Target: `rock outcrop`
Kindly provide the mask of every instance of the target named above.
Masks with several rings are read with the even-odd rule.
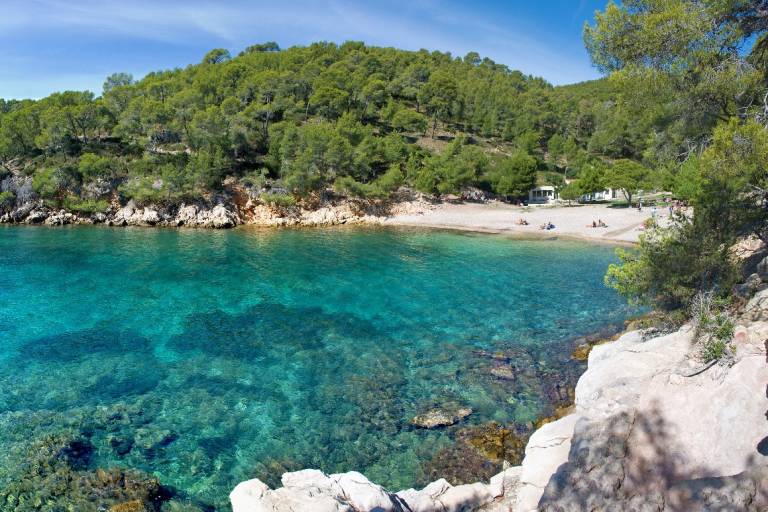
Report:
[[[589,358],[589,368],[577,384],[575,413],[556,422],[564,432],[573,429],[566,458],[553,449],[525,461],[516,511],[545,510],[550,511],[627,509],[670,510],[690,510],[703,505],[703,499],[741,501],[749,505],[738,510],[757,510],[768,506],[768,487],[760,487],[768,475],[768,456],[758,448],[768,435],[766,388],[768,381],[768,360],[766,354],[768,323],[762,319],[768,311],[768,291],[762,291],[751,300],[734,335],[735,357],[729,364],[718,364],[700,372],[701,364],[694,356],[693,335],[689,326],[669,335],[644,340],[640,332],[629,332],[614,343],[595,347]],[[552,458],[560,459],[557,470],[542,489],[541,482],[526,478],[526,468],[532,465],[554,465]]]
[[[112,226],[158,226],[224,229],[243,224],[258,226],[328,226],[348,224],[382,224],[388,214],[422,211],[422,203],[405,202],[372,209],[361,208],[355,201],[342,201],[311,206],[277,209],[250,200],[241,207],[229,199],[212,204],[205,202],[168,207],[158,205],[138,206],[132,200],[123,205],[113,204],[107,211],[90,214],[81,214],[64,210],[55,210],[44,205],[42,201],[34,199],[24,202],[16,201],[16,206],[6,212],[0,211],[0,223],[17,223],[54,225],[77,224],[106,224]]]
[[[391,493],[356,473],[327,476],[315,470],[284,474],[282,488],[273,491],[257,479],[240,484],[231,495],[234,512],[329,511],[371,512],[400,511],[562,512],[624,510],[674,511],[695,510],[768,510],[768,354],[768,290],[762,290],[749,300],[734,332],[732,361],[703,367],[696,356],[692,329],[687,325],[676,332],[648,339],[639,331],[628,332],[614,342],[595,346],[589,354],[588,369],[576,385],[574,413],[540,427],[529,439],[521,466],[508,469],[485,483],[452,487],[442,479],[422,489]]]
[[[489,484],[478,483],[454,487],[444,480],[437,480],[421,490],[411,489],[393,493],[370,481],[362,474],[354,472],[326,475],[316,470],[306,470],[283,474],[281,488],[272,490],[264,483],[256,479],[241,483],[230,494],[233,512],[389,512],[460,512],[494,506],[497,499],[515,491],[519,468],[511,468],[491,479]],[[494,512],[495,508],[486,508],[490,512]]]

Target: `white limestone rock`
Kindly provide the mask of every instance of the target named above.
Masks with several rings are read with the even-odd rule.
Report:
[[[174,220],[174,225],[179,226],[189,225],[193,226],[197,225],[197,221],[198,209],[196,205],[186,205],[182,204],[178,211]]]
[[[517,492],[517,500],[515,504],[515,510],[522,512],[535,511],[540,499],[549,480],[559,466],[567,461],[575,425],[581,417],[576,414],[571,414],[553,422],[544,425],[533,433],[525,449],[525,457],[522,463],[519,488]]]
[[[443,479],[434,482],[421,490],[410,489],[393,494],[380,486],[371,482],[362,474],[355,472],[327,475],[317,470],[306,470],[284,474],[282,478],[282,488],[271,490],[259,480],[251,480],[240,484],[229,494],[234,512],[468,512],[498,503],[507,489],[515,489],[519,478],[519,468],[511,468],[491,479],[490,484],[479,483],[453,486]]]
[[[747,304],[745,308],[745,317],[750,321],[768,320],[768,290],[763,290],[754,295]]]
[[[144,208],[141,219],[144,224],[151,225],[155,225],[161,222],[161,217],[157,210],[150,208]]]

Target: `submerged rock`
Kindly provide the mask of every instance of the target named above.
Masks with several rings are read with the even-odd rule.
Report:
[[[108,512],[148,512],[146,508],[143,503],[139,500],[134,500],[127,502],[111,506]]]
[[[113,510],[119,512],[131,512],[136,511],[159,512],[163,504],[171,499],[171,493],[161,485],[156,478],[134,470],[91,468],[93,448],[88,438],[78,435],[60,434],[45,437],[31,444],[26,453],[19,453],[7,480],[0,479],[0,501],[3,505],[2,511],[13,511],[40,510],[44,503],[46,510],[74,510],[88,512],[92,511]]]
[[[500,379],[505,380],[514,380],[515,376],[514,370],[511,365],[501,365],[499,366],[495,366],[491,368],[490,373],[494,376]]]
[[[416,416],[411,421],[412,424],[418,427],[430,429],[453,425],[464,419],[472,414],[473,410],[467,407],[460,407],[455,409],[449,408],[437,408],[431,409],[424,413]]]

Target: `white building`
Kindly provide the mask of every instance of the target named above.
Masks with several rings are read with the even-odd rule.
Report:
[[[608,201],[617,199],[622,196],[620,190],[616,189],[607,189],[602,191],[589,194],[582,195],[580,198],[580,202],[604,201]]]
[[[529,191],[529,204],[547,204],[553,202],[559,198],[558,194],[554,186],[544,185],[546,186],[539,186],[534,188]]]

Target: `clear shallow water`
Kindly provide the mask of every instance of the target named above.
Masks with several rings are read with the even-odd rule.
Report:
[[[89,467],[121,466],[142,469],[197,502],[224,508],[228,491],[238,482],[251,477],[275,479],[284,471],[313,466],[330,472],[356,470],[394,489],[425,482],[425,464],[441,450],[451,445],[457,428],[424,431],[408,424],[414,415],[450,401],[474,409],[463,426],[495,421],[505,425],[529,423],[550,410],[542,383],[579,370],[568,359],[575,337],[621,321],[630,313],[620,298],[602,285],[602,274],[614,258],[612,248],[565,241],[526,241],[434,231],[369,229],[203,231],[144,229],[1,227],[0,240],[0,476],[13,477],[12,456],[33,439],[63,430],[85,432],[95,448]],[[489,371],[500,363],[486,354],[502,351],[514,360],[516,379],[503,380]]]

